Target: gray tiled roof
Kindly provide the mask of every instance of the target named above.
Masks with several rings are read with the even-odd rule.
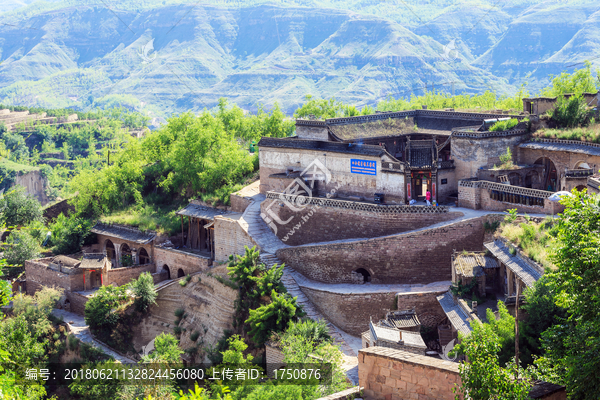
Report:
[[[132,242],[139,244],[147,244],[153,241],[156,235],[156,232],[143,232],[135,228],[113,224],[97,223],[90,231],[94,233],[113,237]]]
[[[381,146],[360,144],[352,144],[311,140],[307,140],[295,138],[271,138],[263,137],[258,144],[259,147],[289,148],[296,149],[317,150],[322,151],[364,155],[379,157],[387,153]],[[388,154],[393,159],[395,158]]]
[[[78,268],[87,269],[103,269],[107,262],[106,256],[102,253],[89,253],[85,254]]]
[[[493,242],[485,243],[484,246],[501,262],[507,266],[512,272],[516,274],[519,279],[529,287],[532,287],[542,274],[535,270],[519,257],[511,254],[509,250],[499,239]]]
[[[401,311],[389,312],[386,316],[385,321],[394,327],[399,329],[417,327],[421,325],[421,324],[415,312],[411,310],[406,311]]]
[[[575,143],[567,143],[545,142],[527,142],[519,145],[520,148],[535,149],[539,150],[554,151],[560,151],[593,155],[600,156],[600,147],[590,146],[582,142],[581,144]]]
[[[452,296],[450,292],[446,292],[446,293],[436,297],[453,327],[458,331],[466,335],[470,335],[471,331],[470,323],[472,319],[464,313],[464,312],[453,300]]]
[[[229,211],[223,210],[191,203],[184,208],[178,211],[177,215],[189,216],[189,217],[213,221],[215,216],[226,215],[232,213]]]

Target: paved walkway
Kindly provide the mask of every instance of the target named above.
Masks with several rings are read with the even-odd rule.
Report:
[[[288,247],[290,247],[285,244],[274,234],[261,217],[261,211],[260,204],[267,198],[263,195],[259,193],[251,197],[253,201],[246,209],[240,220],[240,224],[255,242],[261,250],[273,254],[275,254],[278,249]]]
[[[69,331],[76,337],[83,342],[87,343],[102,351],[116,360],[122,363],[136,363],[136,361],[117,353],[107,346],[94,339],[91,334],[89,327],[85,322],[84,317],[74,313],[59,309],[53,309],[52,314],[58,318],[62,318],[65,323],[67,323]]]

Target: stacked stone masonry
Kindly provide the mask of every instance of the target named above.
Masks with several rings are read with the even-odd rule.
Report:
[[[399,233],[429,226],[440,222],[451,221],[464,215],[459,212],[448,212],[448,207],[404,206],[395,206],[402,208],[397,212],[385,213],[387,206],[380,206],[379,210],[371,203],[367,211],[325,206],[308,206],[297,212],[277,200],[268,200],[261,204],[261,209],[263,213],[272,219],[275,214],[280,221],[287,221],[285,225],[275,224],[276,234],[284,243],[293,246],[304,244],[354,238],[363,238],[376,237]]]
[[[363,267],[370,273],[372,283],[416,283],[423,284],[451,280],[451,256],[453,251],[479,251],[483,250],[484,222],[489,219],[484,216],[458,222],[438,228],[423,229],[416,232],[342,243],[306,245],[279,249],[276,255],[287,265],[307,277],[316,281],[328,283],[352,283],[351,272]]]

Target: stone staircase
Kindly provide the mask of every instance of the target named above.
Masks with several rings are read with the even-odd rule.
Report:
[[[335,343],[339,345],[345,355],[352,357],[356,357],[357,355],[351,347],[346,343],[337,327],[332,324],[316,309],[312,303],[302,291],[293,276],[294,271],[289,267],[284,267],[282,282],[287,290],[293,297],[297,297],[297,303],[302,306],[308,317],[314,320],[322,320],[326,322],[329,329],[329,332]],[[281,266],[282,262],[274,254],[268,253],[261,253],[260,259],[269,269],[276,264]]]
[[[288,247],[290,247],[283,243],[271,230],[263,220],[261,216],[261,211],[260,204],[267,198],[261,194],[257,194],[252,197],[253,202],[247,207],[240,221],[241,226],[248,234],[261,250],[273,254],[275,254],[278,249]]]

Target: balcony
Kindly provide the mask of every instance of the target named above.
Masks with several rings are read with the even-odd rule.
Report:
[[[565,175],[566,178],[586,178],[592,176],[594,173],[593,169],[589,168],[585,168],[587,169],[567,169]]]

